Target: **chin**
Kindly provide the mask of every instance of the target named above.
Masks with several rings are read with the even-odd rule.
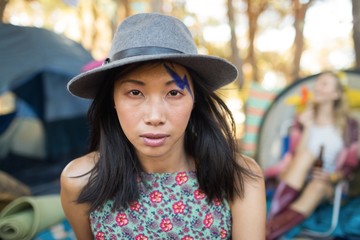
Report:
[[[151,158],[158,158],[163,156],[168,152],[163,149],[156,149],[152,148],[154,149],[146,149],[140,150],[142,151],[137,150],[138,155],[139,155]]]

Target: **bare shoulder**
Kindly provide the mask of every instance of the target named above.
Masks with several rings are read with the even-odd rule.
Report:
[[[255,160],[247,156],[243,155],[239,155],[237,159],[238,164],[246,171],[238,177],[240,178],[234,180],[239,184],[243,184],[243,197],[237,196],[233,199],[232,203],[236,205],[242,202],[250,201],[248,199],[256,198],[264,200],[265,195],[265,185],[263,173],[263,170]]]
[[[89,173],[94,167],[98,159],[97,153],[93,152],[88,154],[87,154],[71,161],[67,165],[63,170],[61,174],[61,182],[62,190],[65,190],[78,192],[85,186],[89,179],[90,173]]]
[[[249,171],[262,179],[263,179],[263,171],[257,162],[253,159],[245,155],[239,155],[237,159],[238,164],[242,167],[248,170]]]
[[[86,173],[90,171],[95,165],[98,159],[97,154],[96,152],[92,152],[87,154],[73,160],[67,164],[62,173],[62,175],[64,175],[67,177],[74,177],[85,174]]]
[[[242,154],[237,160],[239,165],[243,168],[252,173],[255,177],[244,176],[244,195],[242,199],[239,195],[229,202],[232,214],[233,226],[232,233],[233,239],[265,239],[266,206],[265,185],[264,183],[263,172],[261,168],[255,160]]]
[[[98,159],[97,154],[93,152],[73,160],[66,166],[62,172],[60,182],[61,180],[61,186],[60,193],[62,206],[66,217],[69,221],[73,229],[76,236],[78,240],[89,239],[94,239],[91,229],[89,219],[88,212],[90,208],[90,203],[78,203],[77,200],[82,190],[89,180],[90,172],[94,167]]]

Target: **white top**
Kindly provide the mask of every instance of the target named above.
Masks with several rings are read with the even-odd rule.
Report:
[[[322,146],[324,147],[323,152],[322,158],[323,162],[323,167],[324,171],[329,172],[334,172],[336,169],[336,161],[340,152],[343,147],[344,143],[341,135],[339,131],[335,127],[331,125],[321,126],[317,126],[313,125],[309,130],[309,136],[308,147],[309,151],[317,157],[319,156],[321,147]]]

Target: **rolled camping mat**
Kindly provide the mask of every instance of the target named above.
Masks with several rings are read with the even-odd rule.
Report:
[[[44,196],[21,197],[13,201],[4,208],[0,213],[0,239],[7,240],[31,240],[36,234],[65,219],[64,212],[63,212],[59,195],[42,195]]]
[[[23,183],[18,180],[5,172],[0,170],[0,213],[3,208],[16,199],[20,197],[26,196],[30,196],[31,194],[30,188]]]

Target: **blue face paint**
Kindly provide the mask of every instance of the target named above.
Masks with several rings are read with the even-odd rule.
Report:
[[[182,78],[172,69],[166,64],[164,64],[164,66],[167,71],[173,79],[174,80],[176,85],[182,90],[187,89],[193,98],[193,95],[186,75]]]

